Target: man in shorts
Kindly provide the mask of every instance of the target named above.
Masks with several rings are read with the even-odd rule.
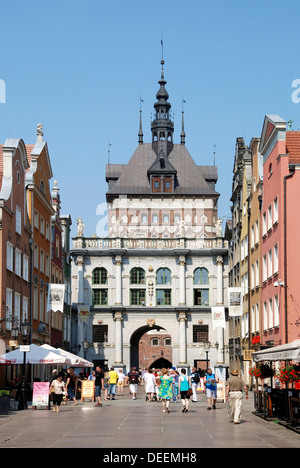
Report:
[[[118,375],[116,371],[115,372],[113,365],[110,369],[109,376],[109,395],[113,396],[112,397],[112,400],[115,400],[116,392],[116,388],[119,376],[118,378]]]
[[[207,369],[207,373],[205,376],[204,383],[205,385],[207,398],[208,406],[207,410],[216,409],[217,391],[217,384],[220,380],[212,373],[212,369],[208,368],[210,369]]]
[[[130,387],[130,390],[133,396],[132,399],[135,400],[137,399],[137,392],[138,386],[141,382],[139,375],[139,373],[137,372],[135,367],[132,367],[131,372],[128,373],[128,379]]]

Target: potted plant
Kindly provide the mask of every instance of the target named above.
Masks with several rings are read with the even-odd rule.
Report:
[[[7,414],[8,414],[10,398],[10,391],[6,390],[0,390],[0,414],[4,415]]]
[[[300,381],[300,372],[296,366],[290,364],[286,364],[286,365],[280,367],[277,374],[278,377],[281,382],[286,384],[290,382],[292,383],[296,382],[296,383]]]

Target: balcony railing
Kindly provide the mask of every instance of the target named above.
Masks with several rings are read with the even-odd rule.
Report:
[[[228,242],[222,238],[113,238],[83,237],[79,236],[73,239],[73,249],[103,250],[118,249],[123,249],[130,250],[134,249],[143,250],[162,250],[185,249],[191,250],[196,249],[228,248]]]

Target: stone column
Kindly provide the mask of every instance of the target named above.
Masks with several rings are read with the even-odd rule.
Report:
[[[185,271],[185,267],[186,261],[185,256],[181,255],[179,258],[179,266],[180,272],[179,270],[180,282],[179,301],[179,305],[185,305],[186,303],[186,288]]]
[[[77,297],[78,304],[83,304],[84,302],[84,293],[83,274],[83,269],[84,263],[82,255],[77,257],[77,261],[78,281],[78,299]]]
[[[115,313],[114,317],[115,323],[115,367],[118,366],[123,367],[122,360],[123,360],[122,351],[122,313],[123,312],[119,311]]]
[[[121,255],[117,255],[115,258],[116,272],[116,293],[115,304],[118,305],[122,305],[122,259]]]
[[[186,364],[187,362],[187,351],[186,330],[186,315],[184,312],[180,312],[179,314],[178,321],[179,319],[180,345],[179,364]]]

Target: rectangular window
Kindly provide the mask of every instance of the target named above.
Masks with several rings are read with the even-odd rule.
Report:
[[[145,289],[140,289],[142,290],[136,289],[131,289],[130,292],[130,301],[131,305],[136,305],[140,306],[141,305],[145,305]]]
[[[262,230],[262,234],[263,236],[266,235],[267,231],[267,224],[266,211],[263,215],[263,220],[262,225],[263,223]]]
[[[23,322],[26,318],[28,321],[29,315],[29,299],[25,297],[23,297],[23,307],[22,320]]]
[[[23,255],[23,278],[25,281],[29,281],[29,258],[25,255]]]
[[[45,235],[45,221],[43,217],[41,215],[40,220],[40,231],[42,235]]]
[[[269,250],[268,255],[268,278],[270,278],[272,276],[273,272],[273,267],[272,254],[272,250]]]
[[[156,291],[157,299],[157,305],[171,305],[171,290],[169,289],[159,289]]]
[[[259,221],[257,220],[255,224],[255,244],[259,243]]]
[[[263,260],[263,282],[267,280],[267,259],[266,255],[264,255]]]
[[[38,288],[36,285],[34,288],[33,306],[33,318],[37,320],[38,318],[38,312],[39,306],[38,301],[39,303],[38,292]]]
[[[274,273],[277,273],[278,271],[278,246],[277,243],[274,247],[274,263],[273,267],[274,269]]]
[[[34,227],[38,229],[39,229],[39,214],[37,210],[35,210],[34,213]]]
[[[260,305],[258,302],[256,305],[256,331],[259,331],[260,329]]]
[[[259,287],[259,261],[257,260],[255,264],[255,286],[258,287]]]
[[[40,270],[43,274],[44,272],[44,252],[41,248],[40,250]]]
[[[273,222],[274,224],[278,222],[278,198],[276,197],[273,203]]]
[[[204,306],[208,306],[209,304],[209,290],[207,289],[194,289],[194,305]]]
[[[251,280],[250,278],[251,289],[254,289],[255,285],[255,268],[253,263],[251,266]]]
[[[108,325],[94,325],[93,328],[93,342],[96,343],[107,343],[108,341]]]
[[[266,330],[268,329],[268,317],[267,306],[267,302],[264,302],[263,307],[263,329]]]
[[[251,228],[251,236],[250,243],[251,241],[250,245],[251,249],[254,247],[255,243],[255,234],[254,225],[252,225]]]
[[[13,245],[9,242],[7,242],[7,259],[6,266],[8,270],[13,271],[13,265],[14,249]]]
[[[16,207],[16,232],[21,235],[22,231],[22,213],[21,209],[17,204]]]
[[[269,318],[269,328],[273,328],[273,302],[271,297],[269,300],[268,314]]]
[[[17,293],[15,293],[14,313],[14,317],[17,321],[17,323],[20,322],[21,314],[21,295]]]
[[[34,266],[37,270],[39,267],[39,248],[37,244],[35,244],[34,247]]]
[[[12,307],[13,295],[13,291],[9,289],[7,289],[6,292],[6,319],[5,326],[7,330],[11,330],[12,326]]]
[[[193,325],[193,343],[202,343],[208,341],[209,335],[209,329],[208,325]]]
[[[279,326],[279,299],[277,294],[274,298],[274,326],[277,327]]]
[[[268,208],[268,229],[269,231],[272,227],[273,222],[272,221],[272,206],[271,204]]]
[[[22,254],[20,250],[16,249],[15,254],[15,271],[16,275],[20,276],[21,278],[22,273],[21,264]]]
[[[93,292],[93,304],[95,307],[99,306],[103,306],[108,304],[108,290],[106,289],[94,289]]]

